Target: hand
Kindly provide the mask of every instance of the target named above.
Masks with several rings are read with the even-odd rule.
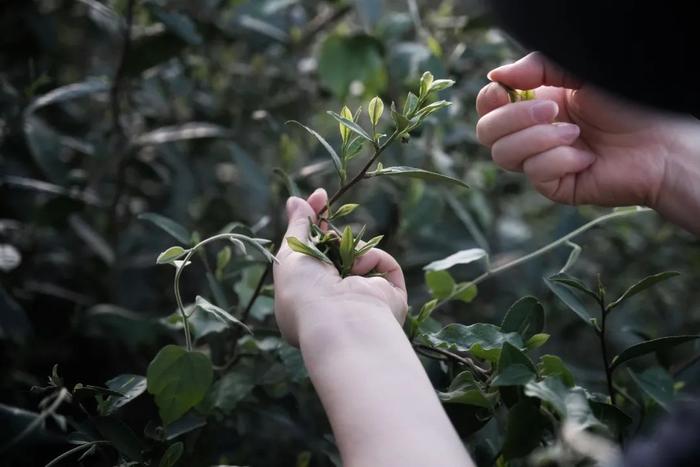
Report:
[[[683,212],[673,212],[674,202],[661,200],[661,195],[679,191],[675,185],[686,169],[679,168],[691,162],[698,174],[700,162],[687,159],[699,149],[691,149],[698,130],[696,121],[663,115],[616,99],[587,84],[582,84],[549,62],[541,54],[533,53],[515,63],[498,68],[489,73],[490,79],[517,89],[535,89],[535,100],[510,104],[505,89],[497,83],[491,83],[482,89],[477,99],[477,110],[481,118],[476,126],[479,142],[491,148],[494,161],[504,169],[524,172],[539,192],[553,201],[569,204],[592,204],[604,206],[648,205],[683,225]],[[698,180],[684,180],[692,185],[697,185]]]
[[[283,335],[292,345],[299,345],[301,334],[330,326],[342,326],[350,320],[362,319],[367,314],[390,314],[402,324],[407,312],[407,296],[403,274],[397,262],[388,253],[375,248],[356,260],[352,270],[353,275],[342,279],[334,267],[302,254],[291,251],[285,238],[293,236],[304,242],[308,241],[310,219],[315,222],[317,213],[327,204],[327,195],[324,189],[318,189],[306,200],[296,197],[288,198],[287,207],[289,225],[277,257],[279,263],[274,266],[275,302],[276,319]],[[383,273],[384,277],[361,277],[371,271]]]

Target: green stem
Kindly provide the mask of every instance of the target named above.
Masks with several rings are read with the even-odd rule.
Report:
[[[399,133],[398,131],[394,131],[382,145],[378,146],[375,145],[375,153],[360,171],[347,183],[340,187],[338,191],[333,195],[331,197],[326,205],[321,210],[318,214],[320,216],[327,211],[328,207],[337,202],[340,197],[356,184],[364,178],[366,173],[372,166],[385,149],[395,140]]]
[[[532,252],[514,260],[494,268],[490,268],[484,273],[472,280],[457,287],[451,295],[439,302],[435,309],[437,309],[460,294],[469,286],[476,285],[497,274],[506,271],[529,261],[545,254],[567,242],[597,225],[616,218],[623,217],[633,214],[654,211],[649,208],[639,208],[635,210],[613,212],[599,217],[587,223],[558,239]]]
[[[183,328],[185,336],[186,347],[188,351],[192,351],[192,343],[191,334],[188,321],[189,316],[185,312],[180,290],[180,277],[189,260],[198,249],[211,242],[223,239],[234,239],[251,242],[249,238],[243,235],[228,233],[221,233],[203,240],[188,250],[182,261],[182,265],[178,267],[174,279],[174,292],[179,311],[183,320]],[[262,246],[253,242],[256,248],[263,250]]]
[[[107,444],[111,444],[111,442],[106,440],[98,440],[96,441],[88,442],[75,447],[63,453],[55,458],[45,465],[45,467],[50,467],[55,465],[64,459],[72,455],[91,447],[96,445]]]

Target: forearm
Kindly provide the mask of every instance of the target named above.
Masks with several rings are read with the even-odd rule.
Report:
[[[352,313],[342,313],[353,317],[343,323],[325,324],[315,323],[301,327],[300,340],[301,348],[308,371],[329,417],[345,466],[402,466],[463,467],[473,465],[443,409],[421,364],[397,321],[388,310],[369,309],[358,304]],[[329,309],[325,313],[335,313]]]
[[[674,142],[666,159],[663,182],[653,201],[652,207],[668,220],[695,234],[700,236],[700,122],[695,119],[686,119],[677,123]]]

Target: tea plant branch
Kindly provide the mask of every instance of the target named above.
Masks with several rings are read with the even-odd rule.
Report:
[[[617,211],[598,217],[554,241],[534,251],[516,259],[494,268],[490,268],[485,272],[471,281],[458,285],[449,296],[439,301],[433,310],[436,310],[459,295],[471,286],[475,286],[480,283],[489,278],[527,262],[545,254],[562,245],[579,235],[589,230],[596,225],[618,218],[634,214],[654,211],[650,208],[642,207],[638,207],[632,210]]]
[[[192,341],[188,321],[189,315],[185,311],[180,289],[180,278],[184,269],[188,263],[193,254],[200,248],[211,242],[224,239],[237,242],[245,241],[253,243],[261,251],[266,251],[261,245],[250,238],[243,235],[228,233],[222,233],[205,239],[201,241],[188,250],[180,264],[176,264],[176,271],[173,284],[174,292],[179,312],[182,318],[185,337],[186,347],[188,351],[192,351]],[[268,251],[265,256],[269,255],[269,258],[274,258]]]
[[[70,392],[65,388],[61,388],[57,393],[55,398],[49,407],[44,410],[16,436],[1,446],[0,447],[0,453],[4,452],[30,434],[46,420],[51,415],[55,414],[55,413],[64,401],[70,399]]]
[[[99,445],[111,444],[111,442],[107,440],[97,440],[95,441],[87,442],[83,444],[77,446],[61,454],[49,462],[45,467],[49,467],[53,466],[57,464],[64,459],[70,457],[70,456],[79,452],[93,447]]]
[[[269,274],[272,267],[272,263],[268,263],[263,273],[257,283],[253,293],[241,316],[241,322],[246,323],[249,318],[250,313],[257,299],[261,292],[265,282]]]
[[[436,353],[458,362],[469,367],[474,373],[486,376],[490,373],[485,369],[480,367],[469,357],[464,357],[443,349],[420,344],[412,343],[414,349],[423,355],[430,358],[436,358],[429,353],[431,352]]]
[[[595,328],[600,342],[601,352],[605,372],[608,394],[613,406],[617,407],[615,400],[616,392],[613,383],[612,373],[613,371],[610,364],[610,358],[607,345],[606,334],[607,317],[610,310],[606,308],[605,304],[602,298],[599,300],[599,304],[601,311],[601,322],[600,329]]]
[[[373,155],[361,170],[348,182],[339,188],[337,192],[331,196],[326,206],[323,207],[319,213],[319,216],[328,210],[328,208],[332,205],[351,188],[360,181],[365,178],[366,174],[382,153],[399,135],[399,131],[395,131],[380,145],[375,144],[375,151]]]

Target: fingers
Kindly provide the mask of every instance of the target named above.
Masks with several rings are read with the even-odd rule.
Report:
[[[559,146],[528,158],[523,163],[523,170],[533,183],[537,185],[558,180],[568,175],[580,172],[588,168],[595,160],[594,154],[588,151],[568,146]]]
[[[322,188],[317,188],[307,199],[308,203],[314,211],[316,213],[320,212],[326,205],[328,201],[328,196],[326,190]]]
[[[358,259],[356,259],[351,272],[358,275],[364,275],[372,271],[384,274],[384,278],[396,287],[404,291],[406,290],[404,276],[399,264],[391,255],[380,249],[374,248]]]
[[[540,52],[533,52],[522,58],[514,63],[502,66],[493,70],[488,74],[488,78],[493,81],[498,81],[517,89],[533,89],[542,86],[554,86],[572,89],[577,89],[581,87],[582,82],[547,59]]]
[[[535,125],[552,123],[559,112],[559,106],[555,101],[535,99],[536,100],[516,102],[510,105],[499,107],[480,118],[476,127],[477,139],[484,145],[490,147],[497,140],[507,135]]]
[[[479,93],[476,100],[476,107],[479,118],[494,110],[509,103],[510,101],[508,94],[505,88],[497,83],[493,82],[483,87]]]
[[[580,128],[576,125],[568,123],[557,123],[536,125],[505,136],[495,141],[492,147],[492,157],[495,163],[507,170],[520,172],[523,168],[523,162],[529,157],[549,150],[559,146],[572,144],[580,134]]]
[[[287,200],[286,207],[288,222],[288,228],[285,234],[277,256],[280,260],[290,254],[292,250],[288,247],[287,238],[291,237],[295,237],[303,242],[307,241],[309,234],[309,219],[314,223],[316,218],[316,213],[308,202],[298,197],[291,197]]]

